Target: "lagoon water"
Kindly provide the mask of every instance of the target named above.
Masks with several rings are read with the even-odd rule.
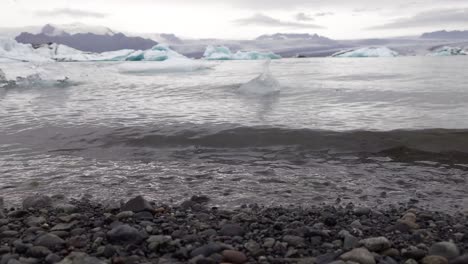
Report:
[[[277,204],[307,204],[335,203],[338,197],[342,203],[352,202],[371,206],[409,201],[434,210],[453,211],[468,208],[468,59],[461,57],[439,57],[282,59],[271,62],[271,73],[281,85],[281,91],[270,95],[238,93],[238,88],[263,72],[261,61],[244,61],[206,62],[211,68],[191,72],[184,70],[173,72],[154,70],[125,72],[120,69],[128,67],[146,69],[159,62],[95,63],[5,63],[0,66],[8,78],[38,74],[42,79],[0,88],[0,193],[9,202],[15,203],[27,194],[42,192],[77,197],[87,194],[101,200],[122,199],[140,194],[166,202],[179,202],[189,195],[202,193],[211,197],[214,205],[235,206],[244,203]]]

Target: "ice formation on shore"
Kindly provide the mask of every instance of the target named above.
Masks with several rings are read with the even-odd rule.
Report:
[[[333,57],[395,57],[399,56],[398,52],[392,50],[386,47],[364,47],[366,48],[361,48],[357,49],[341,51],[336,53],[331,56]]]
[[[21,44],[12,39],[0,39],[0,62],[7,62],[17,61],[30,62],[41,62],[54,61],[67,62],[100,61],[164,61],[174,59],[187,59],[186,57],[172,50],[167,46],[159,44],[148,50],[134,50],[128,49],[108,52],[98,53],[85,52],[71,48],[67,46],[59,44],[47,44],[36,46],[29,44]]]
[[[280,59],[280,56],[272,52],[268,52],[246,51],[237,51],[236,53],[232,53],[228,47],[224,46],[213,46],[209,45],[206,49],[204,53],[203,58],[207,60],[255,60],[276,59]]]
[[[274,94],[280,92],[281,87],[279,82],[276,79],[271,73],[269,68],[270,60],[267,60],[263,66],[263,73],[258,76],[250,81],[240,86],[239,90],[237,91],[243,94],[261,95],[265,95]]]
[[[465,51],[463,48],[457,47],[443,46],[445,47],[440,48],[429,54],[427,55],[430,56],[451,56],[468,55],[468,51]]]

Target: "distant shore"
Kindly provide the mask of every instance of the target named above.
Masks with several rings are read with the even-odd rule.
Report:
[[[3,208],[0,217],[0,263],[12,264],[21,263],[97,263],[278,263],[389,264],[398,263],[415,264],[419,263],[428,264],[444,263],[457,264],[468,263],[468,224],[466,215],[461,214],[451,215],[435,212],[424,211],[416,208],[390,207],[384,210],[359,207],[350,204],[344,207],[330,206],[304,208],[296,207],[264,207],[256,205],[246,205],[230,210],[211,207],[207,196],[195,196],[179,205],[171,206],[149,202],[142,195],[121,204],[107,205],[98,204],[89,199],[71,200],[59,199],[38,195],[24,199],[22,208]]]

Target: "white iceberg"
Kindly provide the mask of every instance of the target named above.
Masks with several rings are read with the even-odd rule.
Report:
[[[281,88],[280,83],[274,77],[269,70],[270,60],[267,60],[263,66],[263,73],[259,75],[259,76],[244,84],[239,87],[238,92],[243,94],[252,95],[267,95],[276,94],[280,92]]]
[[[441,48],[440,48],[429,54],[427,55],[430,56],[453,56],[468,55],[468,52],[463,49],[464,48],[456,47],[445,46]]]
[[[41,54],[34,49],[32,45],[28,44],[23,44],[19,43],[12,39],[6,38],[0,38],[0,62],[19,61],[29,61],[38,62],[51,61],[51,58],[46,57]]]
[[[137,50],[137,51],[129,49],[121,50],[99,53],[85,52],[60,44],[45,44],[37,46],[34,46],[30,44],[21,44],[12,39],[0,39],[0,62],[22,61],[25,62],[46,62],[50,61],[69,62],[103,61],[163,61],[171,59],[187,59],[186,57],[172,50],[167,46],[159,44],[148,50]]]
[[[237,51],[236,53],[232,53],[228,47],[224,46],[213,46],[209,45],[206,49],[204,53],[203,58],[207,60],[255,60],[276,59],[280,59],[280,56],[272,52],[268,52],[246,51]]]
[[[395,57],[399,56],[398,52],[397,52],[386,47],[366,47],[364,48],[354,49],[342,51],[336,53],[331,56],[333,57]]]

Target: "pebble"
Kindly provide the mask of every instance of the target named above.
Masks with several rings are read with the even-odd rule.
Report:
[[[440,242],[432,245],[429,250],[429,255],[441,256],[444,257],[449,260],[456,258],[456,257],[460,256],[460,253],[458,248],[454,243],[450,242]]]
[[[133,211],[123,211],[121,212],[116,215],[117,219],[124,219],[133,217],[134,213]]]
[[[80,252],[72,252],[66,257],[61,261],[60,260],[59,264],[105,264],[107,263],[95,257],[89,256],[88,254]]]
[[[40,236],[35,240],[34,244],[37,246],[42,246],[47,248],[51,250],[53,250],[61,248],[64,246],[65,242],[63,239],[53,234],[47,233]]]
[[[239,251],[233,250],[224,250],[222,253],[222,254],[224,261],[235,264],[241,264],[246,262],[247,260],[247,258],[245,254]]]
[[[367,238],[360,241],[359,243],[371,251],[378,252],[385,250],[391,247],[391,243],[390,242],[387,238],[383,237],[370,237],[372,238]]]
[[[138,196],[130,200],[121,207],[121,211],[131,211],[136,213],[139,212],[144,211],[148,211],[152,212],[154,209],[152,205],[142,196]]]
[[[376,264],[375,259],[371,252],[366,248],[356,248],[340,256],[340,260],[341,259],[345,261],[352,261],[361,264]]]
[[[140,243],[143,239],[143,235],[136,229],[135,228],[130,226],[131,225],[123,224],[125,225],[120,225],[116,227],[115,227],[107,233],[107,236],[109,240],[113,243],[120,244],[136,244]]]
[[[449,263],[447,259],[445,257],[439,256],[430,255],[423,258],[421,262],[423,264],[447,264]]]
[[[243,227],[238,224],[224,224],[221,228],[218,233],[223,236],[243,236],[245,232],[243,228]]]

